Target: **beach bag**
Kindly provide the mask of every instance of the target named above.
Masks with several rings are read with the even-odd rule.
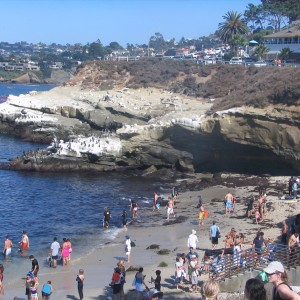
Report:
[[[203,212],[204,218],[208,218],[209,216],[209,212],[206,210]]]

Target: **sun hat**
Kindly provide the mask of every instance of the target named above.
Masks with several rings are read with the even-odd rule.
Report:
[[[278,272],[282,273],[284,272],[284,268],[281,262],[277,261],[272,261],[264,270],[265,273],[270,274]]]
[[[193,228],[192,233],[192,234],[196,234],[196,232]]]

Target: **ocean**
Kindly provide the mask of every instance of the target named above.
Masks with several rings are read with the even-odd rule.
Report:
[[[3,244],[5,236],[9,235],[14,244],[12,256],[7,259],[0,256],[0,263],[4,264],[6,277],[13,278],[20,264],[27,264],[30,271],[30,263],[27,257],[22,255],[18,252],[18,245],[23,230],[27,231],[30,241],[30,248],[27,254],[32,254],[37,258],[41,266],[46,263],[46,259],[51,244],[55,235],[60,243],[64,237],[71,238],[73,251],[72,255],[73,259],[79,258],[94,248],[113,240],[121,228],[121,210],[126,209],[130,217],[129,207],[130,199],[135,199],[143,212],[151,211],[153,192],[162,190],[171,193],[171,184],[162,188],[159,181],[142,177],[111,173],[107,174],[50,173],[28,172],[0,170],[1,200],[0,210],[1,214],[0,223],[0,240]],[[36,148],[44,149],[48,146],[28,142],[9,136],[0,134],[0,161],[4,162],[23,153]],[[48,90],[54,87],[47,85],[34,85],[0,84],[0,95],[17,95],[26,93],[30,91],[38,91]],[[111,227],[105,231],[102,226],[103,209],[108,206],[112,213]],[[142,218],[139,226],[146,226]]]

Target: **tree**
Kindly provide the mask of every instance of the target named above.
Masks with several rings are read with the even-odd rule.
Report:
[[[298,0],[261,0],[263,5],[264,9],[269,12],[269,15],[273,15],[275,21],[276,20],[282,22],[284,21],[284,18],[287,18],[288,23],[290,23],[296,20],[300,19],[300,1]],[[280,25],[282,24],[277,24],[277,30],[280,30]]]
[[[113,51],[117,50],[121,50],[124,48],[117,42],[111,42],[108,47],[109,48]]]
[[[248,42],[245,36],[240,34],[236,34],[229,40],[229,44],[231,45],[234,50],[236,56],[239,56],[238,53],[239,48],[242,47],[246,46]]]
[[[255,49],[254,53],[258,56],[260,60],[264,57],[269,50],[266,45],[262,44],[261,44]]]
[[[292,53],[293,52],[289,49],[291,48],[283,48],[280,53],[279,56],[282,60],[286,60],[289,59]]]
[[[229,11],[223,16],[224,22],[220,23],[219,22],[218,30],[218,34],[221,40],[225,43],[231,44],[228,42],[233,39],[234,35],[241,34],[246,34],[249,30],[246,24],[241,18],[242,14],[233,11]]]
[[[106,52],[102,45],[102,44],[99,40],[96,42],[94,42],[89,45],[88,50],[88,55],[90,59],[96,59],[100,57],[102,58],[103,57],[106,55]]]
[[[252,30],[252,32],[258,29],[258,28],[263,29],[263,25],[265,17],[265,13],[261,4],[257,6],[253,4],[248,4],[244,13],[244,20],[248,25],[248,23],[252,24],[248,27]]]
[[[153,36],[151,36],[149,42],[149,46],[150,48],[154,48],[156,52],[162,52],[167,49],[166,44],[166,43],[162,34],[158,32]]]

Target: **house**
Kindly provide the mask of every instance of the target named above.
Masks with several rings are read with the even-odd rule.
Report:
[[[300,55],[300,20],[293,22],[291,26],[280,31],[267,35],[263,37],[264,43],[270,51],[266,54],[268,55],[275,55],[280,53],[283,48],[288,48],[294,53],[299,53]]]

